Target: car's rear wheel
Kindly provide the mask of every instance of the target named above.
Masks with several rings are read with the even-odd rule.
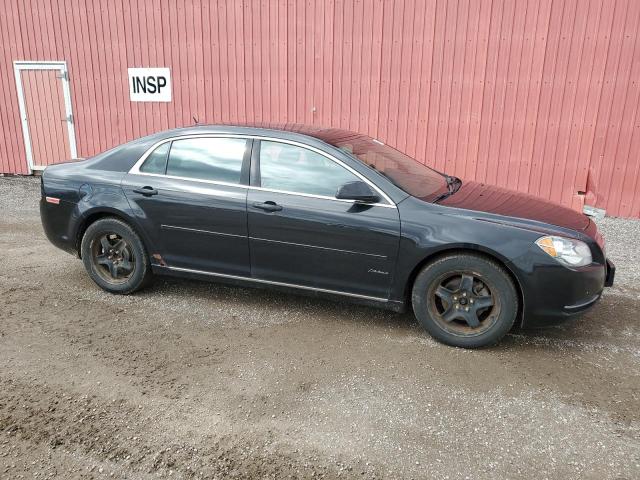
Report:
[[[447,255],[437,259],[424,267],[417,276],[412,289],[412,302],[415,315],[421,324],[433,337],[446,344],[467,348],[473,348],[491,345],[497,342],[513,327],[518,311],[518,295],[512,279],[502,266],[490,259],[477,255],[464,253]]]
[[[151,276],[151,269],[148,257],[141,239],[127,223],[115,218],[103,218],[91,224],[86,230],[81,242],[81,254],[85,268],[95,283],[108,292],[120,294],[128,294],[140,289],[147,284]]]

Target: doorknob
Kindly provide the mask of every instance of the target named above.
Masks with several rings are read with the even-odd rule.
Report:
[[[145,186],[140,188],[135,188],[134,187],[133,192],[144,195],[145,196],[150,196],[157,195],[158,191],[152,187],[150,186]]]
[[[254,203],[252,207],[256,208],[269,212],[281,211],[284,208],[272,201],[266,201],[268,202],[260,203]]]

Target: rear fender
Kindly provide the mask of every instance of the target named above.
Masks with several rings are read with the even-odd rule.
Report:
[[[139,234],[149,253],[155,251],[155,245],[152,239],[148,236],[132,210],[123,190],[120,186],[103,185],[94,185],[89,193],[78,202],[76,209],[77,221],[73,222],[74,230],[71,237],[76,239],[79,253],[79,247],[83,233],[89,225],[100,218],[111,216],[120,218],[129,224]]]

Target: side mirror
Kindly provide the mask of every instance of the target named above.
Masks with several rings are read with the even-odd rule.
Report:
[[[357,202],[368,203],[377,203],[380,199],[377,193],[373,191],[369,185],[362,181],[353,181],[344,184],[339,188],[335,196],[338,199],[353,200]]]

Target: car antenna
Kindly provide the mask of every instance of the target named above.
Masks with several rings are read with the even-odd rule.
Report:
[[[192,117],[196,126],[197,124],[198,126],[199,122],[196,116],[195,115],[193,116]]]

